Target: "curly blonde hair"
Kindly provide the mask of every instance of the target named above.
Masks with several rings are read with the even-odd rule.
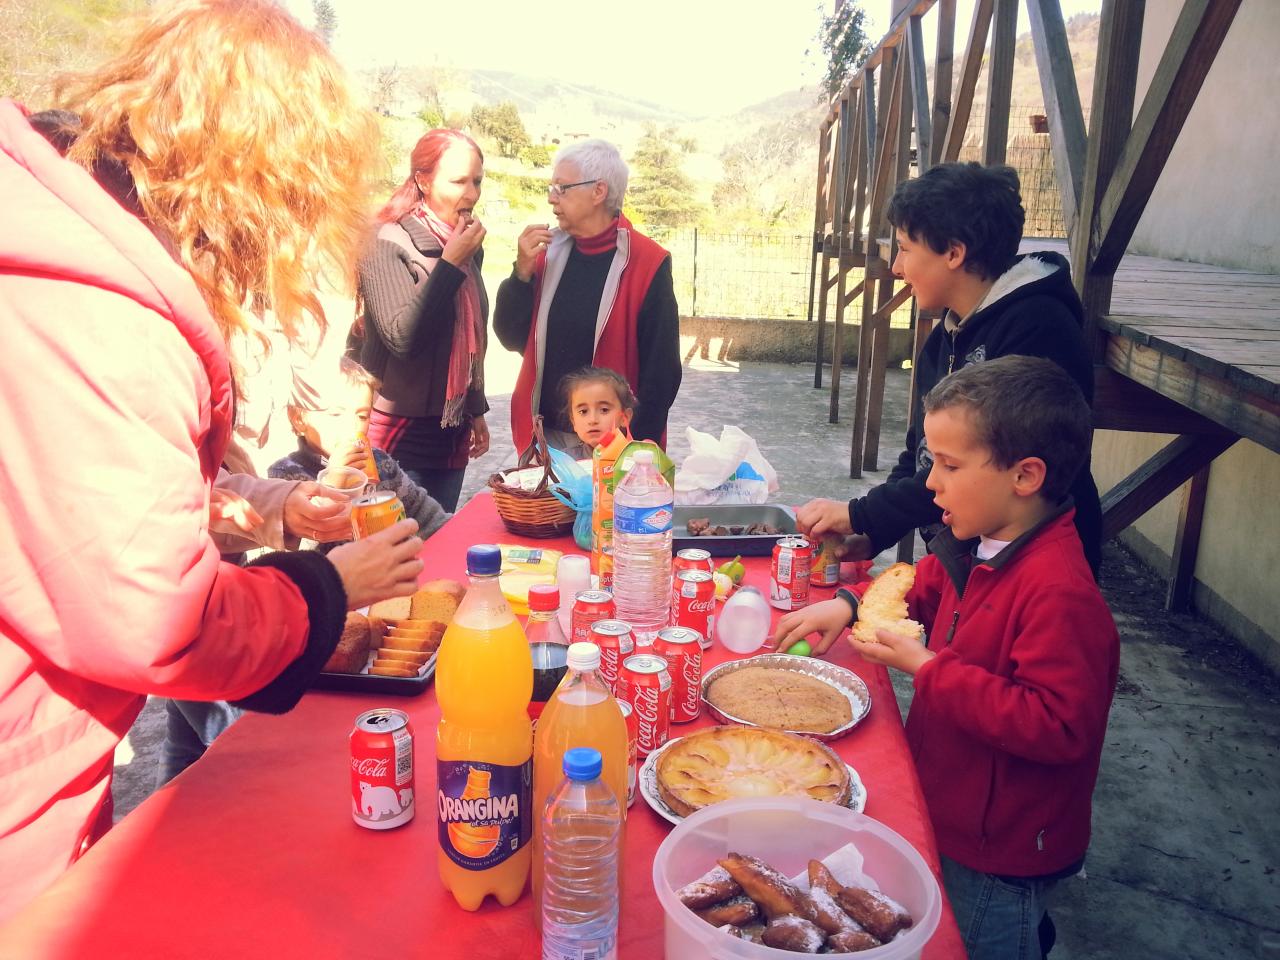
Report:
[[[332,274],[340,289],[350,289],[358,250],[369,221],[369,184],[381,148],[374,114],[359,103],[343,71],[321,41],[270,0],[185,0],[150,10],[121,53],[92,71],[63,78],[58,87],[62,105],[80,115],[83,128],[67,156],[92,170],[104,161],[122,166],[132,178],[142,214],[197,282],[227,342],[238,333],[261,333],[261,314],[272,310],[285,335],[294,340],[310,319],[323,331],[326,315],[314,291],[320,276]]]

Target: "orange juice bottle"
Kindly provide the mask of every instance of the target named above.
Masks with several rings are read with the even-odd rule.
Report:
[[[530,841],[536,814],[532,806],[532,729],[527,710],[532,691],[532,661],[527,640],[501,592],[498,581],[502,553],[496,545],[479,545],[468,549],[467,566],[471,584],[443,638],[438,657],[435,682],[442,715],[437,731],[438,869],[443,883],[463,909],[476,910],[490,893],[504,906],[514,903],[522,894],[530,866]]]
[[[536,814],[533,843],[533,913],[536,925],[540,928],[542,917],[541,901],[543,869],[542,816],[549,798],[563,781],[563,757],[568,748],[591,747],[599,751],[603,760],[602,781],[613,791],[624,818],[627,810],[627,791],[629,760],[627,727],[621,709],[597,671],[600,663],[600,649],[595,643],[579,642],[569,646],[567,673],[545,707],[537,724],[534,745],[534,775],[533,808]]]
[[[607,590],[611,588],[612,582],[613,504],[613,492],[616,485],[615,470],[618,457],[631,441],[624,430],[614,430],[604,435],[593,451],[593,492],[591,569],[599,577],[600,589]]]

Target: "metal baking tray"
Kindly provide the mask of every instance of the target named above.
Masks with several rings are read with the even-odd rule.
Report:
[[[711,684],[718,678],[741,669],[752,667],[785,670],[810,676],[828,683],[849,700],[853,718],[845,725],[826,733],[803,730],[790,730],[786,731],[826,742],[838,739],[848,734],[868,715],[871,705],[870,693],[863,680],[846,668],[815,658],[782,654],[765,654],[721,664],[707,672],[702,679],[702,698],[711,713],[725,722],[749,726],[758,725],[718,709],[707,696]]]
[[[418,677],[388,677],[364,673],[354,674],[327,672],[320,672],[312,688],[316,689],[369,693],[402,696],[416,696],[425,692],[432,682],[438,656],[433,656],[420,668]]]
[[[673,520],[673,549],[698,548],[706,549],[714,556],[770,556],[775,543],[781,536],[792,536],[797,534],[795,513],[790,507],[779,504],[725,504],[700,506],[675,506]],[[715,525],[729,526],[768,523],[782,530],[781,534],[712,536],[689,536],[687,528],[688,519],[707,518]]]

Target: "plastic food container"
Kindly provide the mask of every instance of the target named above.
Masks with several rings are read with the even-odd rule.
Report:
[[[805,872],[809,859],[820,859],[852,842],[863,856],[865,873],[877,882],[882,892],[902,904],[914,917],[914,925],[891,942],[874,949],[855,953],[826,955],[871,960],[904,960],[917,957],[936,929],[941,913],[941,894],[936,879],[920,854],[901,836],[874,819],[841,807],[805,799],[776,798],[723,801],[694,813],[678,824],[658,848],[653,865],[654,886],[665,915],[665,956],[674,960],[709,958],[713,960],[793,960],[798,954],[732,938],[704,921],[678,901],[676,891],[714,867],[717,859],[731,852],[758,857],[790,878]]]

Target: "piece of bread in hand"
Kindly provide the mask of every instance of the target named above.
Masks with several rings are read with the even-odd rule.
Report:
[[[853,627],[853,636],[861,642],[878,642],[876,631],[881,629],[918,639],[923,639],[924,629],[922,625],[908,618],[906,596],[914,582],[914,567],[906,563],[895,563],[880,574],[867,590],[858,605],[857,620]]]
[[[410,612],[399,619],[411,618],[438,621],[447,624],[451,621],[462,598],[466,591],[462,584],[450,579],[439,579],[425,582],[411,597]],[[391,616],[385,619],[398,619]]]
[[[322,669],[327,672],[342,673],[358,673],[366,666],[370,634],[369,621],[364,615],[357,612],[348,612],[339,643],[333,653]]]

